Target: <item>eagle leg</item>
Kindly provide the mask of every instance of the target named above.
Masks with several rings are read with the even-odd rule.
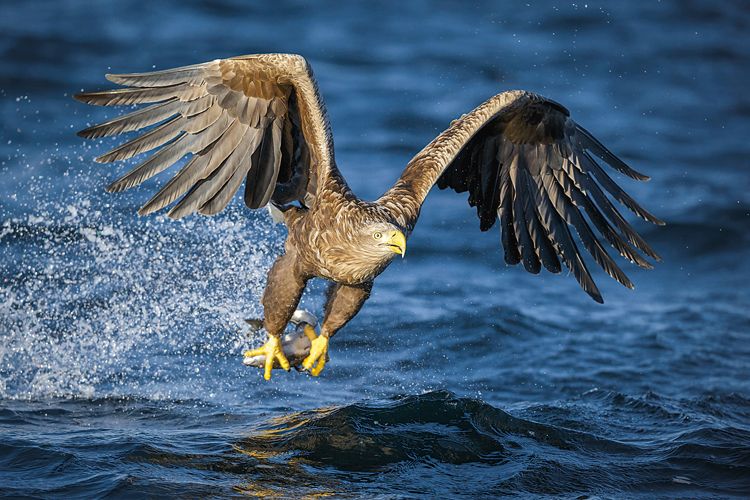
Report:
[[[372,282],[355,285],[348,285],[337,283],[332,283],[327,293],[327,300],[325,308],[325,314],[322,326],[320,330],[320,335],[313,339],[314,329],[305,330],[312,343],[310,353],[303,363],[303,368],[308,369],[313,376],[318,376],[325,366],[327,358],[329,339],[350,320],[357,314],[369,296],[372,288]]]
[[[294,252],[289,252],[277,258],[269,271],[267,283],[262,300],[264,312],[264,326],[268,334],[268,341],[258,349],[244,353],[245,358],[261,355],[265,355],[264,378],[269,381],[275,361],[284,369],[288,371],[290,368],[290,364],[283,352],[281,345],[281,337],[284,329],[291,319],[306,286],[307,278],[299,270]]]

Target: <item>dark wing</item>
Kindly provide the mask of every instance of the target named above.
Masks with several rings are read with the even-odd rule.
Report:
[[[271,201],[279,206],[298,201],[308,206],[314,203],[318,190],[329,176],[339,176],[335,166],[330,128],[311,70],[303,57],[289,54],[265,54],[238,57],[157,72],[137,74],[107,75],[108,80],[129,87],[121,89],[77,94],[75,99],[89,104],[109,106],[144,104],[149,106],[78,132],[81,137],[96,138],[145,129],[143,133],[96,159],[103,163],[125,160],[147,152],[153,152],[133,169],[110,184],[106,190],[116,192],[131,188],[169,168],[187,156],[189,160],[138,212],[143,215],[159,210],[181,198],[169,211],[169,217],[180,218],[195,212],[207,215],[216,214],[225,208],[245,180],[244,201],[249,208],[259,208]]]
[[[633,289],[633,284],[610,256],[600,241],[602,237],[623,257],[644,268],[653,267],[638,251],[658,261],[659,256],[619,213],[609,197],[616,200],[644,219],[659,225],[665,224],[639,205],[608,176],[599,160],[627,176],[639,180],[649,179],[627,166],[589,133],[570,118],[568,110],[556,102],[528,92],[514,91],[497,95],[455,122],[411,161],[394,187],[380,200],[410,227],[415,223],[422,203],[434,182],[442,189],[451,188],[460,193],[469,191],[469,205],[476,207],[482,231],[489,230],[499,218],[506,263],[514,265],[521,262],[529,272],[538,273],[543,266],[555,274],[561,271],[560,259],[568,267],[584,290],[597,302],[602,302],[601,295],[588,270],[578,244],[582,245],[600,267],[621,284]],[[578,235],[578,241],[572,236],[571,227]]]

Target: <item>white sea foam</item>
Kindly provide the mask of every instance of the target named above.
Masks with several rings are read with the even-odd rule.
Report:
[[[243,318],[260,316],[259,301],[268,267],[279,250],[284,229],[272,225],[264,210],[253,213],[236,205],[214,219],[194,216],[176,223],[163,216],[140,218],[119,199],[106,195],[73,193],[69,198],[55,191],[54,179],[26,178],[27,193],[33,193],[33,203],[26,196],[26,205],[0,223],[0,398],[89,397],[124,395],[179,397],[179,388],[170,383],[180,373],[199,379],[207,357],[238,356],[247,343]],[[90,183],[83,171],[65,180],[73,186]],[[84,171],[87,164],[76,164]]]

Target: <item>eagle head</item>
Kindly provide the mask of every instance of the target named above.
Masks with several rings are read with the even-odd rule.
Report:
[[[391,259],[395,253],[404,257],[406,250],[406,238],[402,230],[396,225],[389,222],[377,221],[366,224],[360,233],[361,246],[366,253],[385,259]]]

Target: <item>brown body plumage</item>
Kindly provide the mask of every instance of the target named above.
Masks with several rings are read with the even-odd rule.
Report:
[[[130,188],[168,168],[188,154],[191,160],[138,212],[145,215],[178,201],[168,213],[175,219],[197,212],[208,216],[222,211],[245,180],[244,200],[250,209],[270,204],[282,212],[288,230],[285,251],[271,268],[263,299],[265,327],[272,338],[278,337],[286,326],[310,277],[322,277],[333,282],[320,334],[326,338],[333,335],[357,313],[370,293],[373,281],[397,254],[405,252],[405,239],[415,227],[422,204],[433,185],[469,193],[469,203],[477,208],[481,230],[488,230],[499,219],[506,263],[522,263],[529,272],[539,272],[542,266],[553,272],[561,272],[561,261],[595,300],[602,300],[569,229],[573,227],[594,261],[616,280],[629,287],[633,285],[612,260],[590,227],[589,222],[618,253],[641,267],[652,267],[637,251],[658,260],[658,256],[617,211],[604,191],[645,219],[658,224],[662,222],[642,208],[606,175],[594,155],[627,176],[644,181],[647,177],[632,170],[571,119],[565,107],[530,92],[518,91],[499,93],[456,121],[411,160],[394,186],[375,202],[360,201],[350,190],[335,163],[330,126],[310,66],[300,55],[269,54],[238,57],[153,73],[107,76],[113,82],[129,86],[125,89],[81,94],[75,97],[84,102],[101,105],[153,104],[146,108],[80,132],[83,137],[102,137],[154,126],[149,132],[96,159],[105,162],[127,159],[155,148],[161,149],[108,187],[111,192]]]

